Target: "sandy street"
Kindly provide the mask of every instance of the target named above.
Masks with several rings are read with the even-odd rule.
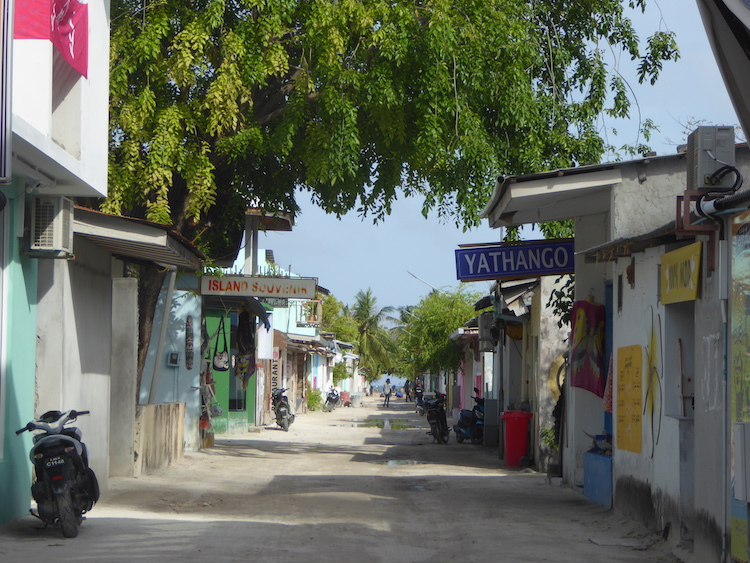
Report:
[[[495,449],[456,443],[452,431],[449,445],[436,445],[426,433],[427,422],[402,401],[393,400],[389,409],[382,409],[375,398],[365,398],[365,406],[299,416],[287,434],[273,425],[244,435],[219,437],[213,449],[186,454],[184,460],[160,474],[131,479],[115,479],[83,524],[77,539],[64,539],[56,526],[45,529],[29,516],[0,527],[0,561],[91,562],[239,561],[446,562],[577,562],[584,561],[639,562],[675,561],[658,533],[651,533],[588,501],[579,492],[546,482],[546,476],[527,470],[505,470]]]

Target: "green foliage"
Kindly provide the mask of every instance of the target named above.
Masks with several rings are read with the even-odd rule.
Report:
[[[351,377],[352,373],[348,369],[345,362],[340,362],[335,364],[332,372],[333,385],[338,387],[345,380]]]
[[[352,317],[357,325],[358,335],[358,346],[357,351],[360,357],[360,370],[364,372],[367,382],[379,377],[381,373],[390,372],[393,366],[396,350],[396,345],[390,333],[382,324],[393,308],[389,307],[377,308],[376,299],[369,288],[364,291],[359,291],[355,297],[355,303],[352,309]]]
[[[555,282],[558,283],[565,279],[565,283],[552,291],[547,302],[546,306],[551,307],[554,315],[558,318],[557,323],[560,328],[566,325],[570,325],[572,314],[572,310],[575,299],[575,275],[559,276]]]
[[[559,445],[555,429],[553,428],[545,428],[540,430],[540,435],[542,443],[546,446],[551,450],[555,451],[559,449]]]
[[[343,304],[332,295],[322,296],[322,319],[321,330],[334,333],[337,339],[341,341],[351,343],[357,345],[359,341],[358,329],[355,320],[348,314]]]
[[[622,55],[639,60],[637,80],[654,82],[666,61],[679,56],[671,33],[657,32],[646,41],[644,53],[620,0],[512,0],[424,2],[420,0],[227,1],[223,0],[111,0],[110,193],[102,208],[172,225],[219,260],[236,245],[247,204],[296,212],[295,189],[300,188],[325,210],[339,215],[351,210],[382,220],[400,193],[423,196],[425,212],[431,208],[467,226],[475,225],[496,177],[595,162],[606,149],[596,122],[601,115],[626,116],[631,106],[624,80],[617,72],[616,62]],[[643,7],[646,0],[632,0],[626,4]]]
[[[311,389],[307,391],[307,406],[310,411],[315,411],[322,410],[323,404],[322,392],[318,389]]]
[[[462,349],[460,345],[450,340],[449,336],[466,322],[475,316],[474,303],[480,298],[479,294],[467,292],[461,287],[454,291],[433,291],[411,310],[408,321],[400,332],[397,372],[405,376],[412,377],[428,371],[438,373],[444,370],[453,370],[459,367],[462,356]]]

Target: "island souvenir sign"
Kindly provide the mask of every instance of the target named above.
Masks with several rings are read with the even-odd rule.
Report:
[[[307,300],[316,298],[317,278],[299,278],[231,275],[225,276],[209,276],[203,275],[201,279],[201,295],[217,295],[263,297],[289,298]]]
[[[544,240],[473,245],[461,245],[455,252],[457,279],[463,282],[502,279],[519,279],[538,276],[574,273],[574,239],[552,239]]]

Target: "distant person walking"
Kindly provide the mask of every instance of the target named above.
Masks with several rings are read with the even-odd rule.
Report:
[[[404,389],[405,401],[407,402],[411,402],[412,398],[411,397],[411,384],[409,380],[407,379],[404,384]]]
[[[386,381],[383,387],[384,398],[384,402],[383,406],[388,408],[389,404],[390,398],[392,391],[392,387],[390,381],[390,379],[386,379]]]

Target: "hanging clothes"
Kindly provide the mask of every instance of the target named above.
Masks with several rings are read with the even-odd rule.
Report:
[[[572,386],[586,389],[600,397],[604,396],[606,377],[604,362],[604,341],[605,307],[588,301],[576,301],[573,306],[572,312],[570,369]]]
[[[236,336],[238,355],[235,366],[235,375],[241,379],[243,389],[246,389],[250,378],[255,372],[255,322],[248,311],[242,309],[238,316],[238,324]]]

